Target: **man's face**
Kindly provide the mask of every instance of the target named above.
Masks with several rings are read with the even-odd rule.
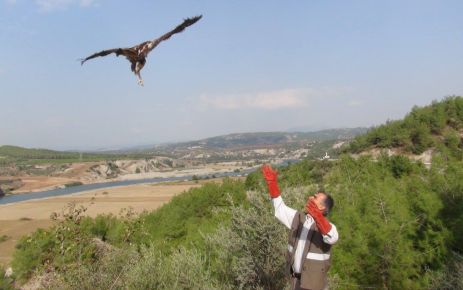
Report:
[[[325,204],[326,195],[323,193],[317,193],[309,197],[309,200],[314,200],[314,201],[317,206],[319,210],[323,212],[326,209]]]

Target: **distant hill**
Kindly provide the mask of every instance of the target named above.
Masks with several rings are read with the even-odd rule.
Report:
[[[426,150],[432,148],[446,148],[454,151],[459,148],[463,148],[463,98],[458,96],[448,97],[441,101],[435,101],[430,105],[422,107],[415,107],[401,120],[389,121],[382,125],[371,129],[366,134],[358,136],[351,142],[349,147],[344,152],[357,153],[375,148],[394,148],[406,153],[420,154]]]
[[[147,158],[153,154],[170,156],[175,157],[178,150],[202,149],[209,150],[226,150],[240,148],[250,148],[280,145],[296,145],[307,143],[343,140],[349,140],[358,135],[366,132],[367,128],[344,128],[340,129],[332,129],[313,132],[271,132],[239,133],[213,137],[194,141],[174,143],[164,145],[152,146],[142,146],[121,150],[116,150],[97,152],[75,152],[59,151],[44,149],[32,149],[15,146],[7,145],[0,146],[0,164],[5,164],[24,161],[33,162],[67,162],[90,161],[108,160],[117,159],[134,159]],[[323,148],[323,152],[327,149]]]
[[[86,153],[76,152],[58,151],[46,149],[25,148],[17,146],[5,145],[0,146],[0,165],[5,165],[13,163],[16,164],[24,162],[27,163],[59,163],[85,161],[92,161],[109,160],[119,158],[128,158],[130,156],[98,153]]]
[[[14,158],[37,159],[71,159],[79,157],[79,153],[71,152],[67,152],[57,151],[45,149],[31,149],[15,146],[8,145],[0,146],[0,156],[4,158]]]
[[[358,127],[360,128],[347,128],[323,130],[312,132],[265,132],[243,133],[237,133],[213,137],[194,141],[177,143],[160,146],[161,147],[167,147],[188,148],[201,147],[207,149],[228,149],[240,147],[244,147],[270,145],[278,145],[291,143],[312,142],[321,142],[329,140],[342,140],[351,139],[358,135],[366,133],[368,128]]]

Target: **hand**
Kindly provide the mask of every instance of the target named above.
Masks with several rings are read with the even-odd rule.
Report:
[[[311,215],[315,221],[316,224],[319,230],[322,235],[326,235],[331,229],[332,226],[326,218],[322,213],[318,207],[313,199],[309,199],[305,207],[307,213]]]
[[[262,166],[262,172],[267,184],[269,193],[272,198],[275,198],[280,196],[280,191],[278,185],[277,177],[278,173],[274,170],[270,166],[266,164]]]

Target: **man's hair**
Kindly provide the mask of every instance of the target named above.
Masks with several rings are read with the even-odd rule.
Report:
[[[334,206],[334,200],[330,194],[325,192],[321,192],[325,195],[324,204],[326,208],[324,212],[323,213],[325,216],[329,214]]]

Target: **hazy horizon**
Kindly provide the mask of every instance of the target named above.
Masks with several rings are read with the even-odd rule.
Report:
[[[176,140],[171,140],[163,142],[141,143],[114,144],[109,146],[79,147],[32,147],[22,146],[19,144],[0,144],[0,146],[15,146],[30,149],[46,149],[60,151],[84,151],[82,152],[119,150],[132,149],[140,147],[148,147],[160,145],[180,143],[187,142],[192,142],[201,140],[211,138],[230,135],[234,134],[271,133],[277,132],[292,133],[313,133],[326,130],[345,129],[368,128],[366,127],[354,127],[350,128],[344,127],[337,128],[330,128],[311,130],[309,127],[308,129],[302,128],[296,128],[280,131],[266,131],[232,132],[230,133],[211,136],[206,136],[199,138],[194,139]]]
[[[460,76],[463,65],[463,21],[459,14],[463,7],[462,1],[393,1],[381,2],[349,1],[297,1],[285,3],[278,1],[172,1],[166,2],[138,1],[136,5],[127,1],[87,0],[0,0],[0,42],[4,43],[3,58],[0,62],[0,144],[60,150],[121,147],[195,140],[232,133],[286,131],[292,128],[312,128],[306,131],[334,128],[370,127],[403,117],[415,106],[424,106],[450,95],[463,95],[463,83]],[[81,66],[78,59],[104,49],[132,46],[146,40],[155,38],[172,29],[185,18],[203,14],[202,20],[162,43],[152,51],[142,72],[146,87],[138,86],[127,59],[112,55],[91,60]]]

